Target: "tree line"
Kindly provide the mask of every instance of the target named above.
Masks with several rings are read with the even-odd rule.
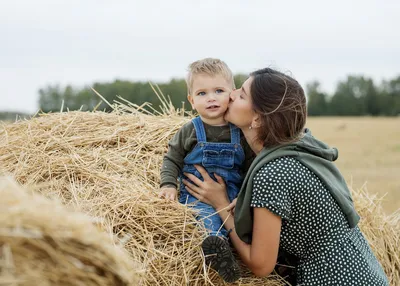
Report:
[[[362,76],[348,76],[347,79],[338,83],[333,94],[328,94],[322,91],[319,81],[312,82],[306,85],[308,101],[308,114],[314,116],[361,116],[365,115],[374,116],[400,116],[400,76],[390,80],[384,81],[377,86],[372,79]]]
[[[395,116],[400,115],[400,75],[396,78],[383,82],[378,85],[370,78],[362,76],[349,76],[344,80],[339,82],[332,95],[322,91],[319,81],[315,81],[307,84],[305,89],[308,103],[308,113],[312,116]],[[78,88],[69,85],[65,87],[58,85],[49,85],[39,90],[39,107],[44,112],[59,112],[62,106],[71,110],[93,110],[93,109],[110,111],[110,107],[97,95],[93,91],[89,86]],[[158,109],[160,102],[156,94],[148,82],[137,81],[115,80],[114,82],[102,83],[95,83],[91,86],[109,102],[113,102],[119,96],[132,103],[140,105],[147,101],[152,104],[154,108]],[[176,78],[166,82],[156,83],[164,95],[168,96],[175,107],[180,108],[184,105],[186,110],[190,109],[186,98],[187,92],[185,80]],[[238,74],[234,76],[236,86],[239,87],[246,79],[248,75]]]

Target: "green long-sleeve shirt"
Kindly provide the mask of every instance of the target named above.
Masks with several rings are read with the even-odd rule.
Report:
[[[177,178],[184,165],[184,159],[189,152],[194,148],[197,143],[197,139],[195,129],[193,123],[190,121],[184,125],[174,136],[169,142],[169,148],[167,153],[164,158],[161,170],[161,179],[160,186],[171,185],[177,187]],[[208,143],[209,142],[222,142],[227,143],[231,142],[230,128],[229,125],[219,126],[215,126],[209,125],[203,122]],[[241,145],[245,154],[245,160],[242,166],[242,173],[245,174],[255,156],[241,132]]]

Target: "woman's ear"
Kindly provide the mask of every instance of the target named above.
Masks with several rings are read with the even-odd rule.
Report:
[[[259,114],[258,113],[254,113],[251,125],[252,128],[259,128],[261,125],[261,119]]]

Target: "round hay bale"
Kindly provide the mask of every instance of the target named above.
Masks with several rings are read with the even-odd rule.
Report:
[[[144,266],[144,275],[141,281],[141,285],[224,285],[223,281],[212,271],[206,269],[199,245],[204,237],[204,230],[197,223],[188,209],[176,202],[167,202],[157,197],[155,192],[159,185],[159,172],[163,156],[167,149],[168,141],[182,125],[190,119],[176,114],[151,115],[139,112],[137,108],[120,104],[114,106],[115,111],[111,113],[95,112],[74,112],[50,114],[44,114],[30,120],[4,125],[0,132],[0,171],[11,172],[21,184],[40,186],[40,192],[47,196],[55,196],[63,202],[91,215],[102,219],[102,227],[109,232],[117,235],[124,246],[130,253],[133,260],[141,262]],[[380,221],[374,220],[375,212],[367,213],[360,210],[364,221],[371,221],[372,225],[362,225],[363,230],[374,249],[392,283],[400,282],[395,273],[399,257],[399,240],[395,241],[400,231],[391,223],[384,224]],[[248,275],[236,284],[241,285],[281,285],[285,283],[276,277],[261,279]],[[387,228],[387,233],[393,233],[391,237],[381,236],[381,228]],[[391,263],[380,254],[390,251]],[[381,220],[390,221],[382,212]],[[392,248],[382,247],[387,244],[398,246]],[[369,196],[365,193],[363,198],[369,200]],[[355,190],[356,203],[358,198]]]
[[[87,216],[69,211],[62,205],[38,195],[29,194],[8,177],[1,177],[0,182],[0,277],[1,285],[136,285],[137,280],[133,271],[134,266],[128,255],[113,245],[112,238],[95,227]]]
[[[144,266],[141,285],[224,285],[222,279],[213,271],[206,269],[200,246],[205,234],[204,230],[194,218],[190,210],[177,202],[168,202],[158,198],[155,192],[159,186],[159,169],[170,138],[189,118],[176,115],[147,115],[131,109],[132,113],[76,112],[49,114],[44,114],[30,120],[4,125],[0,132],[0,172],[10,172],[19,183],[35,188],[45,196],[58,198],[62,202],[94,217],[100,218],[101,227],[108,232],[116,235],[131,255],[132,259]],[[261,279],[246,273],[245,277],[239,281],[237,285],[283,285],[282,279],[274,275]]]
[[[400,210],[390,215],[386,215],[384,212],[381,204],[382,200],[375,195],[368,194],[365,188],[358,190],[353,190],[353,198],[357,209],[361,218],[359,225],[361,229],[368,241],[374,253],[377,257],[383,267],[386,274],[387,274],[390,285],[400,285]]]

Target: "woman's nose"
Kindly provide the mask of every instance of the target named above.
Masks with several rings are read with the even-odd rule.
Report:
[[[230,101],[234,101],[235,99],[235,93],[236,89],[234,89],[230,94]]]

